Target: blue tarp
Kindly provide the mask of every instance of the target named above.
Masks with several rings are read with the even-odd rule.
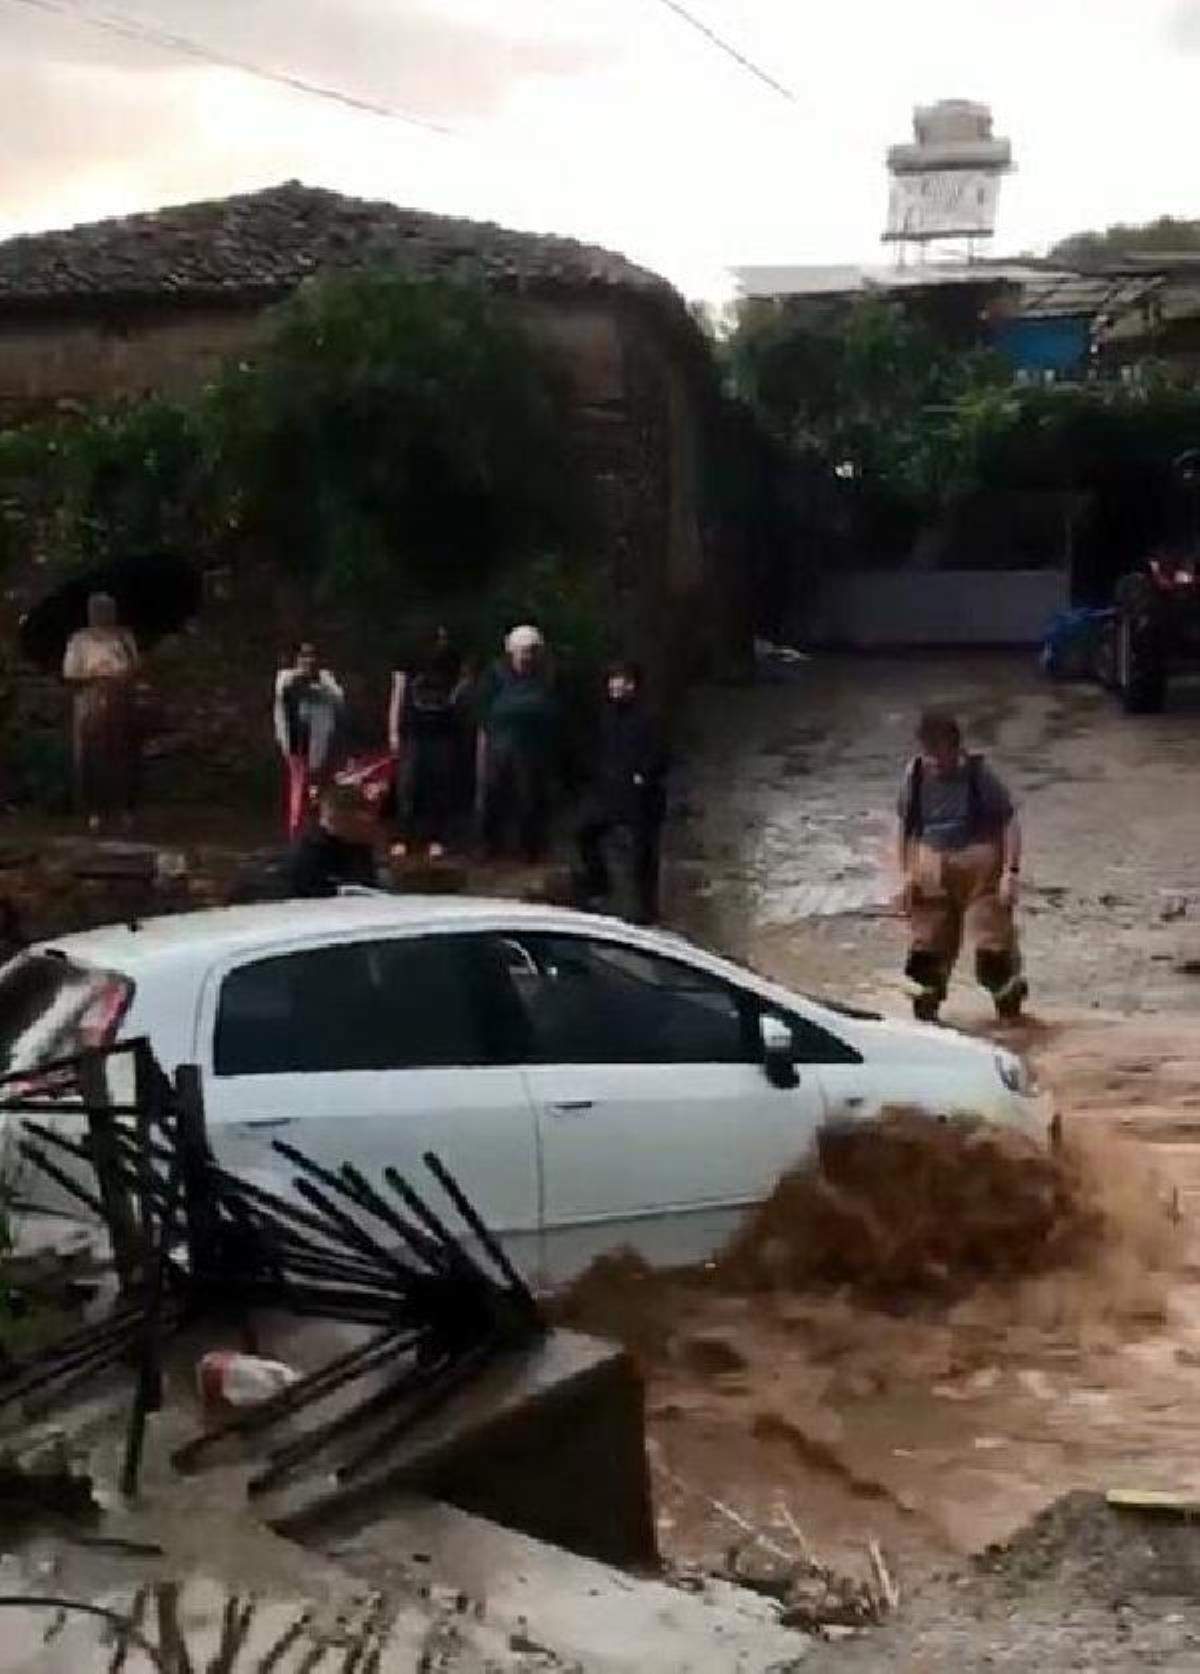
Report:
[[[1052,677],[1084,679],[1093,677],[1096,672],[1096,653],[1104,627],[1113,617],[1113,610],[1081,607],[1058,612],[1051,620],[1042,643],[1040,662],[1043,671]]]
[[[1086,368],[1090,349],[1090,318],[1080,317],[1018,318],[1000,322],[994,328],[992,338],[994,348],[1008,360],[1015,370],[1033,374],[1052,372],[1056,377],[1071,378],[1080,376]]]

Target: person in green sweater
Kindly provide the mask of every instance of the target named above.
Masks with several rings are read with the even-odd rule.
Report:
[[[479,689],[476,770],[477,803],[484,849],[490,859],[506,854],[514,829],[520,853],[531,863],[543,859],[549,849],[554,770],[559,744],[559,707],[545,670],[545,642],[539,629],[525,623],[511,630],[505,641],[505,657],[486,673]]]

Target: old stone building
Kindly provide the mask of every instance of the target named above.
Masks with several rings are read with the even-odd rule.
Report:
[[[427,214],[290,183],[274,189],[0,242],[0,418],[11,422],[70,403],[188,389],[232,355],[251,352],[266,309],[314,275],[392,266],[417,276],[478,283],[511,296],[532,331],[558,349],[568,376],[575,434],[600,507],[605,594],[626,642],[654,662],[680,670],[727,660],[742,638],[736,586],[728,543],[707,539],[701,497],[706,442],[719,418],[705,343],[680,297],[664,280],[613,253],[567,240]]]

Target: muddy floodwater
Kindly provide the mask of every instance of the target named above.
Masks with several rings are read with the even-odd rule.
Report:
[[[1028,658],[816,658],[753,687],[704,694],[692,716],[694,746],[680,775],[672,840],[677,908],[694,932],[789,983],[903,1011],[903,926],[893,914],[894,802],[921,705],[950,704],[1020,799],[1027,843],[1021,921],[1032,992],[1031,1019],[1010,1041],[1030,1055],[1072,1130],[1085,1136],[1111,1186],[1112,1246],[1051,1275],[979,1281],[967,1294],[860,1294],[851,1286],[784,1290],[768,1296],[701,1294],[680,1305],[666,1349],[648,1358],[650,1432],[662,1547],[674,1560],[720,1565],[756,1541],[804,1542],[829,1560],[861,1566],[864,1540],[874,1534],[910,1579],[1006,1535],[1058,1494],[1075,1487],[1161,1489],[1200,1496],[1200,1032],[1200,689],[1181,688],[1164,717],[1128,719],[1097,689],[1045,684]],[[975,1031],[991,1024],[966,970],[950,996],[947,1021]]]

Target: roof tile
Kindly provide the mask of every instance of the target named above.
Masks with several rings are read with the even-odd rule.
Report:
[[[202,300],[205,296],[286,291],[316,271],[351,270],[385,259],[418,277],[472,263],[520,289],[570,291],[600,287],[641,293],[680,306],[680,299],[664,279],[615,253],[566,238],[517,232],[497,225],[435,215],[289,182],[272,189],[0,241],[0,306],[94,299],[149,300],[166,292]]]

